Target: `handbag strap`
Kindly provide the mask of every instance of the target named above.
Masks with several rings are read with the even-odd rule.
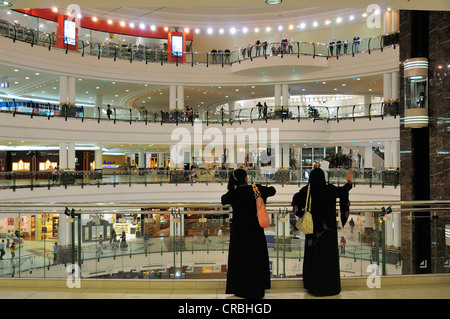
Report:
[[[307,197],[305,207],[305,211],[307,211],[311,212],[311,201],[310,188],[310,184],[308,184],[307,195]]]
[[[254,193],[255,199],[259,197],[261,197],[261,195],[257,186],[255,185],[257,184],[253,184],[252,186]]]

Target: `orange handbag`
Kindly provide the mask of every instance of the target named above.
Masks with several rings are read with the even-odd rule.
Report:
[[[266,228],[270,226],[270,222],[268,214],[263,200],[257,186],[254,184],[252,185],[256,201],[257,215],[259,223],[261,228]]]

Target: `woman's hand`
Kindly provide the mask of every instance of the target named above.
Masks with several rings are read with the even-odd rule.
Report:
[[[352,183],[353,181],[353,172],[349,170],[348,172],[347,170],[345,177],[346,181]]]

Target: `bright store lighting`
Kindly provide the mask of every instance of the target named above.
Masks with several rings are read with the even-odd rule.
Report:
[[[271,31],[271,27],[266,27],[266,32],[270,32]]]
[[[208,34],[212,34],[213,33],[213,29],[212,28],[208,28],[207,31]]]
[[[123,26],[121,27],[125,26],[125,22],[123,21],[121,21],[120,24],[120,26]]]
[[[342,18],[340,17],[339,16],[336,20],[337,23],[341,23],[342,22]]]
[[[293,30],[294,29],[294,25],[290,24],[292,25],[289,25],[289,30]]]
[[[283,30],[283,26],[278,26],[278,30],[281,31]]]
[[[259,28],[255,28],[254,30],[256,34],[257,33],[259,32]]]
[[[224,29],[220,28],[222,29],[219,29],[219,33],[222,34],[224,33]]]
[[[132,21],[129,25],[130,28],[134,28],[135,26],[135,25]]]
[[[140,26],[140,29],[144,30],[145,28],[145,24],[144,23],[140,23],[139,28]]]
[[[242,29],[243,33],[247,33],[248,32],[248,28],[246,27],[245,27]]]
[[[195,31],[196,34],[199,34],[200,33],[200,29],[196,28]]]
[[[156,29],[155,25],[151,25],[150,29],[153,31],[157,30]]]
[[[300,26],[301,29],[303,29],[307,26],[306,25],[305,23],[301,23]]]
[[[93,18],[92,16],[92,20],[95,22],[99,21],[98,20],[98,18],[94,16]]]
[[[233,26],[230,30],[231,35],[232,34],[235,34],[236,32],[236,30]]]
[[[354,15],[350,15],[349,20],[352,21],[354,20]]]
[[[189,33],[190,31],[191,30],[187,27],[185,27],[184,30],[185,33]]]
[[[314,21],[313,26],[316,27],[318,26],[318,22],[316,21]]]

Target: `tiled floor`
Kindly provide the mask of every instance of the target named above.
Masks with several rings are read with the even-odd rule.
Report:
[[[12,287],[0,287],[0,299],[180,299],[184,300],[191,299],[241,299],[232,295],[225,294],[225,288],[149,288],[147,289],[139,288],[46,288]],[[446,282],[439,283],[401,284],[389,284],[383,285],[379,288],[369,288],[366,286],[343,286],[340,294],[335,296],[327,297],[314,297],[308,294],[302,287],[294,288],[273,288],[266,291],[265,299],[450,299],[450,283]]]

